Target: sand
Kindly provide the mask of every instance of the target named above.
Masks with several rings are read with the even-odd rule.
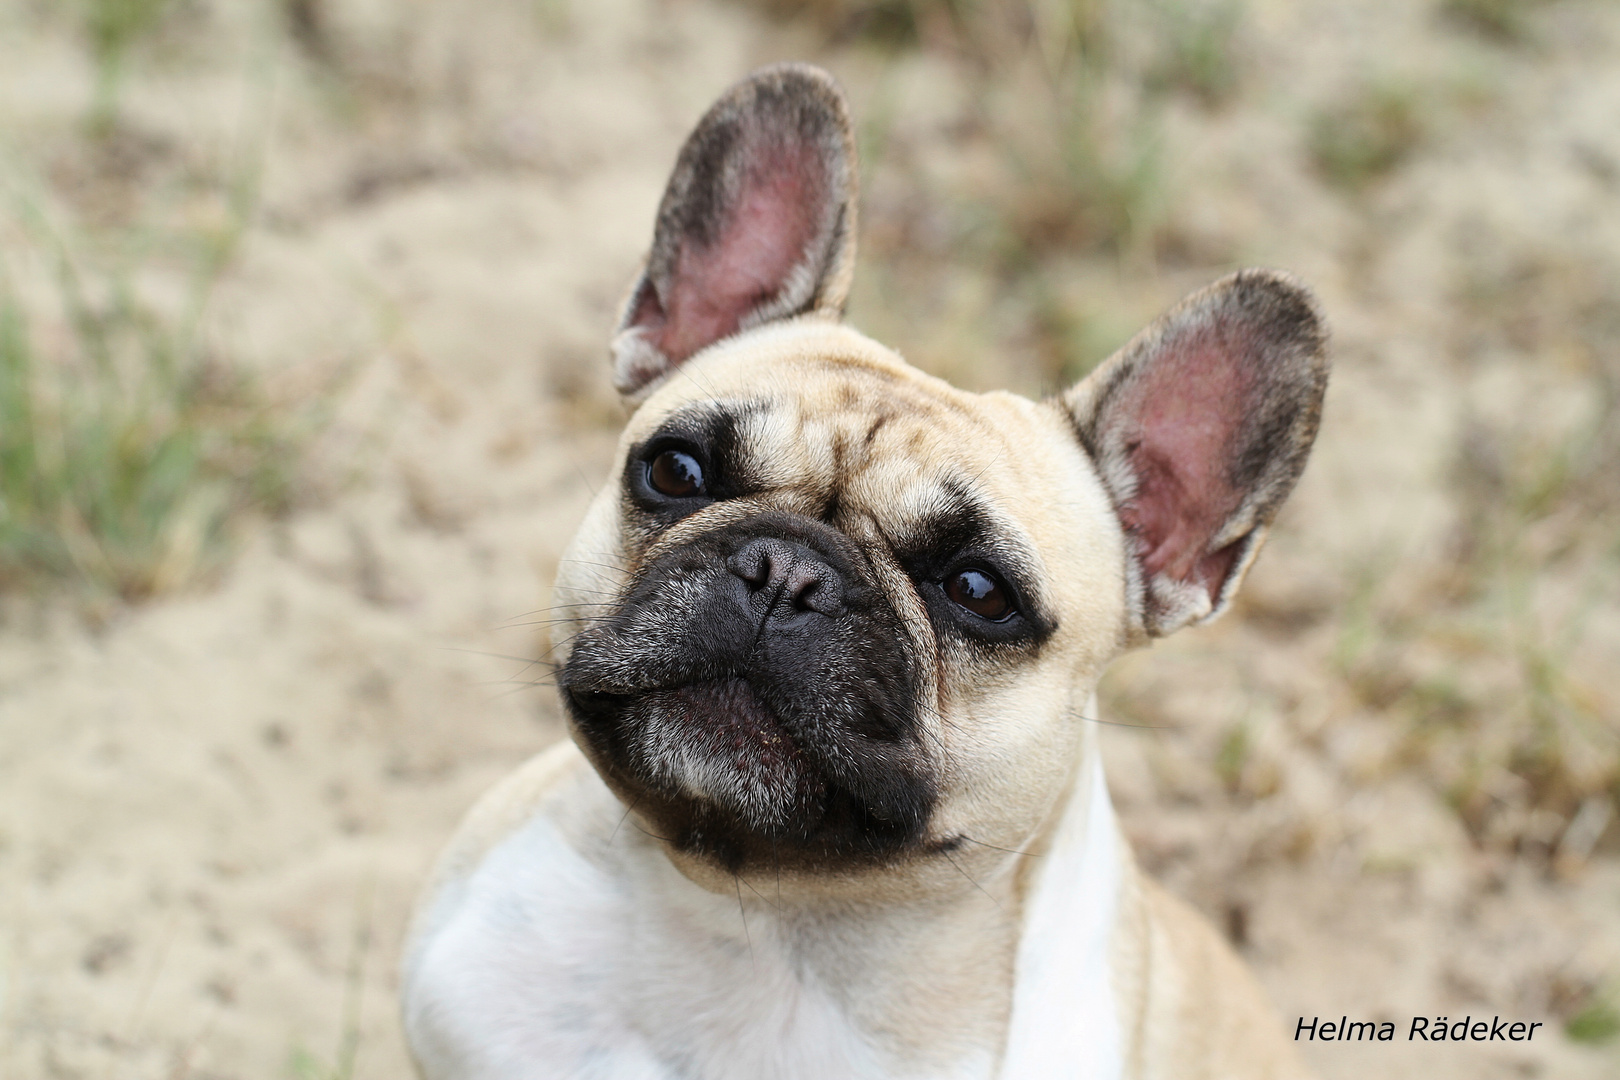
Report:
[[[353,106],[289,46],[268,47],[264,12],[223,8],[130,86],[130,115],[185,145],[218,146],[243,125],[263,131],[264,178],[258,222],[213,301],[210,334],[279,389],[328,386],[334,415],[315,442],[298,504],[286,518],[250,523],[228,568],[134,607],[10,601],[0,627],[0,1078],[397,1078],[411,1074],[396,1012],[396,964],[412,897],[459,816],[501,774],[563,735],[544,663],[547,590],[563,546],[604,472],[622,412],[607,386],[604,343],[681,136],[717,91],[759,61],[814,53],[814,39],[729,4],[642,1],[431,5],[333,4],[335,29],[370,97]],[[1579,370],[1528,368],[1492,354],[1467,367],[1438,359],[1454,348],[1456,235],[1472,229],[1490,254],[1512,241],[1612,273],[1620,243],[1614,172],[1620,160],[1620,11],[1597,4],[1551,6],[1533,50],[1457,44],[1444,69],[1493,102],[1490,122],[1463,126],[1358,204],[1313,181],[1296,159],[1305,106],[1372,68],[1421,70],[1421,48],[1450,32],[1407,4],[1253,5],[1248,44],[1266,88],[1214,117],[1184,109],[1166,118],[1177,174],[1192,186],[1178,225],[1192,239],[1296,270],[1319,287],[1336,334],[1336,371],[1317,455],[1233,617],[1122,661],[1104,695],[1114,715],[1154,729],[1107,728],[1110,780],[1141,861],[1233,934],[1287,1017],[1392,1019],[1402,1031],[1394,1044],[1305,1046],[1324,1078],[1600,1077],[1620,1074],[1616,1047],[1576,1044],[1562,1034],[1560,1008],[1620,972],[1620,862],[1607,846],[1566,874],[1476,843],[1430,778],[1391,761],[1395,722],[1352,696],[1330,659],[1344,636],[1357,568],[1415,582],[1441,562],[1456,515],[1451,470],[1459,428],[1476,412],[1584,408]],[[0,107],[25,154],[48,157],[84,103],[89,73],[60,24],[18,7],[0,30]],[[849,82],[857,113],[882,84],[919,108],[894,120],[924,155],[950,128],[950,69],[836,50],[818,54]],[[1451,1046],[1405,1042],[1410,1017],[1468,1014],[1547,1021],[1533,1044]],[[1611,594],[1571,663],[1613,719],[1620,638]],[[1182,264],[1114,286],[1146,313],[1219,271]],[[856,325],[894,326],[871,289],[856,297]],[[1233,772],[1220,755],[1238,726],[1252,750]],[[914,354],[938,354],[924,325]]]

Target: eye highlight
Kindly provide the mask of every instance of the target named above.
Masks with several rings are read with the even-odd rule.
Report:
[[[666,449],[651,460],[647,467],[647,478],[649,486],[656,492],[670,498],[689,498],[705,494],[703,470],[696,458],[689,454],[678,450]]]
[[[968,611],[990,622],[1000,622],[1010,617],[1014,609],[1009,589],[998,579],[984,570],[968,567],[953,572],[944,582],[944,591],[950,600]]]

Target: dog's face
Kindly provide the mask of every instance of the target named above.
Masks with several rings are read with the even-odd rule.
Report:
[[[972,396],[920,375],[876,344],[831,323],[815,322],[760,331],[709,352],[658,389],[634,416],[623,441],[615,490],[603,491],[563,570],[567,595],[584,617],[563,680],[577,732],[609,783],[674,847],[741,866],[808,870],[876,863],[971,845],[1017,846],[1074,765],[1080,710],[1099,672],[1127,635],[1122,535],[1106,495],[1059,410],[1007,395]]]
[[[560,680],[575,736],[606,781],[691,878],[729,891],[734,873],[823,894],[907,890],[978,880],[1031,839],[1072,780],[1081,751],[1085,703],[1108,660],[1128,645],[1213,616],[1226,604],[1306,459],[1326,379],[1322,330],[1308,293],[1278,273],[1245,271],[1189,299],[1061,399],[1037,403],[1009,394],[970,395],[908,367],[897,355],[838,323],[853,263],[854,185],[850,127],[835,85],[815,69],[785,65],[760,72],[725,95],[688,140],[665,195],[647,268],[629,297],[613,352],[619,389],[639,404],[621,441],[615,480],[600,493],[559,572],[557,595],[573,635]]]

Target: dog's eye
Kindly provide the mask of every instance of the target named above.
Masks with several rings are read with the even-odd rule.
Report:
[[[669,498],[687,498],[703,494],[704,482],[702,469],[695,457],[677,450],[665,450],[657,455],[650,463],[648,469],[648,482],[653,489]]]
[[[999,622],[1009,617],[1014,610],[1008,590],[997,578],[982,570],[971,567],[954,572],[945,583],[945,592],[953,602],[988,621]]]

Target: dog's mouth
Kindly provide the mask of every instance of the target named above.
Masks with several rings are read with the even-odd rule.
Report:
[[[919,839],[933,797],[926,777],[895,767],[895,747],[867,762],[857,760],[858,748],[824,744],[793,729],[746,679],[736,676],[632,695],[569,690],[565,696],[577,731],[603,776],[632,810],[649,822],[652,833],[681,851],[712,857],[733,871],[748,865],[827,864],[893,857]]]
[[[734,677],[694,683],[634,696],[571,692],[576,717],[605,744],[617,764],[667,797],[689,799],[728,813],[766,833],[785,833],[808,814],[826,791],[816,768],[782,722],[744,678]]]
[[[606,781],[652,832],[680,851],[708,856],[734,871],[746,865],[837,864],[896,857],[918,843],[932,813],[937,782],[917,714],[916,677],[896,615],[881,597],[845,578],[837,613],[781,611],[763,603],[746,578],[726,568],[729,554],[757,534],[717,532],[650,567],[609,615],[577,638],[560,680],[576,736]]]

